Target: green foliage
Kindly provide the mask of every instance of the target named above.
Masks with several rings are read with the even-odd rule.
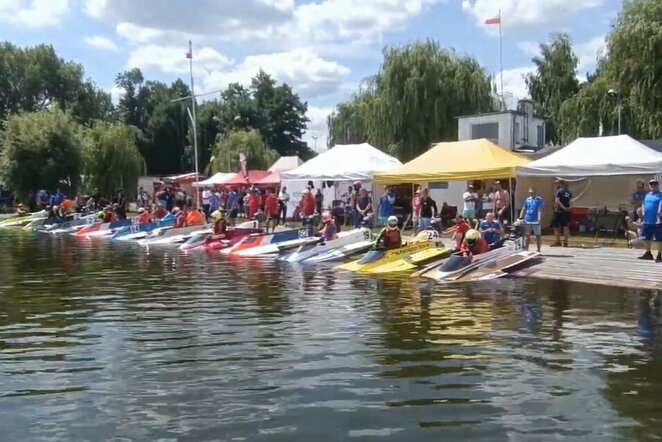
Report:
[[[573,53],[571,39],[565,34],[559,34],[553,36],[550,42],[540,44],[540,55],[532,59],[536,69],[534,73],[528,74],[525,78],[529,93],[539,113],[547,119],[546,132],[547,142],[558,142],[560,137],[558,132],[559,120],[559,111],[563,102],[572,97],[579,91],[579,83],[576,77],[576,71],[578,63],[578,57]]]
[[[83,169],[88,190],[96,189],[103,194],[109,196],[114,194],[120,188],[125,189],[130,197],[135,191],[138,180],[143,171],[143,160],[136,146],[136,131],[134,127],[116,123],[98,122],[90,129],[86,130],[83,154]]]
[[[0,172],[4,181],[13,189],[18,197],[23,198],[32,190],[46,189],[53,190],[59,187],[65,182],[71,191],[75,191],[80,181],[82,141],[79,127],[71,115],[58,109],[14,115],[6,121],[6,127],[0,139],[2,151],[0,158]]]
[[[457,139],[457,116],[492,110],[490,78],[474,58],[460,55],[451,50],[440,48],[436,42],[426,41],[399,48],[385,48],[384,60],[377,75],[367,80],[362,89],[347,103],[340,104],[329,120],[330,139],[337,144],[343,144],[366,141],[387,151],[406,161],[427,150],[432,142]]]
[[[0,120],[17,113],[38,111],[56,106],[63,110],[71,111],[73,118],[86,125],[95,119],[107,118],[112,110],[110,95],[100,90],[89,80],[84,80],[84,71],[81,65],[65,61],[57,56],[52,46],[42,45],[26,48],[20,48],[8,42],[1,42],[0,47]]]
[[[212,172],[235,172],[239,164],[239,156],[243,153],[247,158],[247,165],[250,170],[265,170],[278,159],[278,153],[268,147],[264,142],[261,135],[255,128],[251,130],[241,130],[230,132],[222,136],[216,144],[214,150],[215,159],[212,168]]]

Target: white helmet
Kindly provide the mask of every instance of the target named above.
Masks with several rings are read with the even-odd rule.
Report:
[[[392,215],[393,216],[389,216],[387,220],[386,227],[392,230],[394,230],[398,227],[398,223],[399,221],[397,217]]]

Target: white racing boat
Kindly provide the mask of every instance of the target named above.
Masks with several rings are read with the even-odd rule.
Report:
[[[144,239],[139,240],[138,244],[147,246],[152,245],[161,245],[180,244],[186,241],[195,234],[202,231],[211,231],[210,226],[208,225],[201,225],[199,226],[195,226],[179,228],[159,228],[153,231],[151,235]]]
[[[319,237],[312,242],[300,245],[296,251],[282,256],[278,259],[289,262],[307,263],[327,261],[341,257],[353,250],[359,253],[359,250],[364,250],[372,244],[371,239],[372,235],[370,230],[366,228],[360,228],[338,233],[337,239],[324,242]]]

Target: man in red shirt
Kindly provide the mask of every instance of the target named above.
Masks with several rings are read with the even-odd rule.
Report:
[[[247,219],[251,220],[257,213],[259,209],[260,203],[260,194],[258,188],[253,188],[249,190],[250,194],[248,202],[248,206]]]
[[[278,223],[279,213],[279,206],[277,197],[271,190],[267,190],[265,200],[265,211],[267,219],[266,227],[266,231],[269,232],[269,226],[272,225],[274,230]]]
[[[315,214],[315,199],[310,190],[306,188],[303,192],[301,201],[300,206],[301,204],[301,213],[303,217],[309,217]]]

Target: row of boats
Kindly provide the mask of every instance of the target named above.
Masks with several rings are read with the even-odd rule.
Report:
[[[334,240],[322,241],[311,224],[298,228],[277,227],[271,234],[262,230],[256,221],[249,221],[228,229],[223,234],[214,234],[211,225],[205,225],[175,228],[175,218],[169,214],[155,222],[147,224],[136,224],[130,220],[120,220],[110,223],[99,220],[96,214],[87,215],[73,214],[56,223],[43,212],[10,217],[0,221],[0,228],[12,227],[54,235],[72,235],[79,238],[104,238],[114,241],[137,243],[142,246],[171,246],[189,252],[201,251],[221,254],[230,257],[266,257],[292,263],[311,264],[346,261],[336,267],[343,270],[372,275],[401,274],[428,278],[444,283],[488,280],[505,276],[513,271],[535,263],[541,254],[524,250],[521,237],[514,235],[486,253],[468,258],[459,254],[452,248],[445,246],[437,231],[433,229],[426,230],[403,242],[402,248],[386,251],[375,248],[372,231],[365,227],[339,232]]]

